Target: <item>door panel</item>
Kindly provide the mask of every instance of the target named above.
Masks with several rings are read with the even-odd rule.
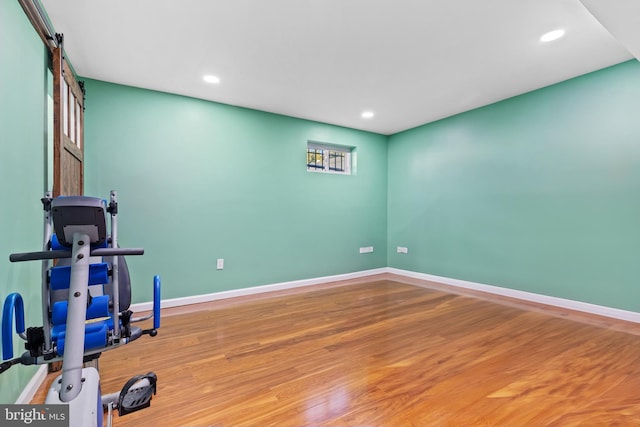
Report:
[[[52,55],[54,107],[54,174],[53,193],[54,197],[61,195],[83,195],[83,171],[84,149],[83,130],[84,94],[83,90],[76,80],[72,70],[63,56],[63,42],[58,47],[52,49]]]
[[[61,154],[60,165],[61,163],[61,176],[60,183],[61,187],[60,192],[63,195],[81,195],[83,192],[82,184],[83,172],[83,163],[77,154],[78,150],[74,150],[75,154],[68,149],[70,147],[65,147]]]

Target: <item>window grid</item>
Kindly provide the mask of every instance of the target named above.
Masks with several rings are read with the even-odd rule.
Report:
[[[307,171],[333,174],[352,175],[351,167],[353,147],[307,141]]]
[[[345,171],[345,152],[329,151],[329,170],[343,172]]]
[[[307,153],[307,167],[313,169],[320,170],[324,170],[324,150],[315,148],[308,148]]]

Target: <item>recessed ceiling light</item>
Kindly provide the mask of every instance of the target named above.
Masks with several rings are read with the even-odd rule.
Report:
[[[564,36],[565,32],[565,30],[561,29],[557,29],[544,34],[540,37],[540,41],[543,42],[548,42],[556,40]]]
[[[220,79],[216,76],[212,75],[206,75],[202,78],[205,82],[215,84],[220,83]]]
[[[370,111],[364,111],[361,115],[362,118],[369,119],[374,117],[374,112]]]

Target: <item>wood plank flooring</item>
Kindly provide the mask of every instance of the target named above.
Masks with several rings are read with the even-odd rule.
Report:
[[[638,326],[618,321],[617,327],[602,327],[603,321],[578,315],[574,319],[477,298],[390,280],[380,280],[361,283],[323,287],[276,296],[209,304],[205,309],[165,317],[157,337],[141,339],[120,349],[104,353],[100,360],[103,393],[117,391],[132,375],[154,371],[158,376],[158,392],[150,408],[114,420],[114,426],[404,426],[640,425],[640,340]],[[33,402],[43,402],[46,383]]]

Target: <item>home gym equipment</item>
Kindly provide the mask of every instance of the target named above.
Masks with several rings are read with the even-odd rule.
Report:
[[[112,422],[112,410],[117,409],[121,416],[148,407],[156,390],[157,376],[152,372],[135,376],[127,382],[120,392],[101,395],[99,370],[86,364],[95,364],[103,351],[114,349],[131,342],[145,334],[155,336],[160,325],[160,277],[155,275],[153,282],[153,311],[145,317],[134,318],[130,309],[131,287],[125,255],[143,255],[143,248],[119,248],[117,237],[117,222],[118,208],[116,191],[111,191],[109,201],[94,197],[72,196],[53,198],[48,192],[42,200],[44,208],[44,242],[42,251],[10,254],[10,262],[42,260],[42,309],[43,327],[25,328],[23,299],[19,293],[13,293],[5,298],[2,315],[2,359],[0,374],[16,364],[33,365],[62,361],[62,374],[52,382],[45,404],[69,404],[69,420],[72,427],[103,426],[104,411],[108,411],[107,420],[109,427]],[[15,332],[26,341],[26,351],[21,357],[13,358],[12,326],[15,318]],[[131,323],[147,320],[153,318],[153,328],[144,330]],[[110,214],[110,234],[107,233],[106,214]]]

